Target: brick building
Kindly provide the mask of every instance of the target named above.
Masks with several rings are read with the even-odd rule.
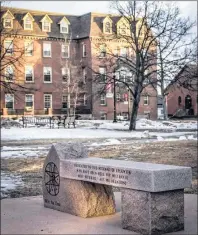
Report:
[[[167,88],[166,90],[167,94],[166,101],[167,99],[167,107],[168,115],[171,116],[179,117],[186,116],[197,116],[198,114],[198,85],[198,81],[197,66],[195,65],[187,65],[189,66],[184,66],[177,75],[173,81]]]
[[[124,54],[129,57],[131,52],[124,40],[111,38],[110,35],[118,30],[119,26],[123,24],[122,17],[96,13],[89,13],[84,15],[78,16],[13,8],[1,8],[1,18],[5,32],[10,32],[10,36],[5,38],[4,43],[5,51],[7,47],[7,56],[15,56],[14,48],[20,46],[24,48],[23,65],[16,69],[9,65],[3,72],[11,74],[10,79],[15,79],[15,83],[18,83],[30,89],[23,92],[19,92],[12,94],[7,91],[1,90],[1,105],[2,113],[15,114],[21,115],[26,114],[42,115],[47,114],[58,114],[67,113],[68,108],[71,110],[76,105],[78,113],[92,113],[93,117],[97,119],[113,119],[113,92],[111,86],[105,95],[97,95],[98,84],[94,81],[95,73],[106,74],[114,71],[107,71],[108,68],[105,53],[101,53],[103,44],[111,50],[119,54]],[[157,94],[154,88],[149,87],[143,91],[139,107],[139,114],[149,114],[150,118],[155,119],[157,116]],[[120,89],[118,84],[116,89],[117,109],[117,114],[127,118],[130,112],[132,100],[126,89]],[[17,29],[17,33],[13,39],[12,32]],[[124,68],[126,74],[128,68]]]

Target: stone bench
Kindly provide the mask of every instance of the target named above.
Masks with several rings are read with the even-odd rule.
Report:
[[[121,191],[121,212],[122,226],[123,228],[143,234],[161,234],[176,231],[184,230],[184,188],[190,187],[192,178],[191,168],[168,165],[116,160],[97,158],[88,158],[87,149],[80,144],[65,144],[61,143],[52,146],[45,160],[43,170],[43,192],[44,206],[50,208],[86,218],[90,217],[114,214],[116,212],[114,196],[112,186],[120,187]]]

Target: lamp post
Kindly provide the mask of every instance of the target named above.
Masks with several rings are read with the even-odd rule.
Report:
[[[113,123],[117,122],[116,117],[116,87],[115,74],[113,76],[114,90],[114,97],[113,95],[114,101],[114,118]]]

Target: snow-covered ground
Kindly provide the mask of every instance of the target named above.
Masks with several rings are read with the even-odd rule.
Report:
[[[68,129],[69,128],[59,128],[50,129],[48,125],[41,127],[37,127],[32,124],[31,123],[31,127],[25,128],[12,127],[10,128],[2,128],[1,132],[1,136],[2,140],[19,140],[42,139],[72,139],[81,138],[85,139],[90,138],[144,138],[161,136],[163,137],[180,136],[185,133],[180,133],[179,130],[188,132],[197,129],[197,122],[195,121],[188,122],[162,121],[153,121],[145,119],[141,119],[137,121],[137,131],[131,132],[127,131],[129,127],[129,122],[121,122],[113,123],[109,120],[81,120],[77,121],[77,127]],[[143,130],[149,130],[144,132]],[[153,133],[149,133],[150,130]]]
[[[6,172],[1,172],[1,198],[7,197],[7,193],[9,190],[13,190],[14,189],[18,186],[21,185],[19,186],[23,185],[23,182],[20,176],[13,175],[9,173],[8,175]]]
[[[71,139],[82,139],[87,140],[85,144],[89,149],[96,148],[100,146],[114,145],[131,144],[140,141],[148,142],[153,141],[166,141],[189,140],[197,140],[197,122],[195,121],[186,122],[178,121],[154,121],[143,119],[137,120],[137,131],[133,131],[131,132],[127,131],[129,127],[129,122],[122,122],[112,123],[112,121],[106,120],[80,120],[76,122],[76,128],[59,128],[50,129],[48,125],[41,127],[35,126],[34,124],[30,124],[27,128],[11,127],[1,129],[1,141],[14,141],[19,142],[22,140],[37,140],[44,139],[49,140],[48,144],[24,146],[2,146],[1,151],[1,158],[23,158],[45,156],[48,152],[50,147],[53,142],[50,142],[51,138],[55,142],[59,139],[64,139],[68,141]],[[1,172],[1,195],[3,197],[7,190],[12,189],[22,184],[22,180],[18,177],[12,175],[8,175],[4,172]],[[16,121],[16,123],[21,123],[20,121]]]

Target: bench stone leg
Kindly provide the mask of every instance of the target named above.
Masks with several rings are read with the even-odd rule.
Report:
[[[156,234],[161,234],[183,230],[184,230],[184,190],[179,190],[160,192],[150,192],[140,191],[128,189],[122,189],[122,227],[129,230],[143,234],[151,235]]]
[[[68,213],[74,215],[86,218],[91,217],[101,216],[113,214],[116,212],[115,201],[113,191],[111,186],[76,180],[70,179],[60,178],[60,188],[59,192],[57,196],[50,196],[46,190],[44,184],[43,186],[44,206],[49,208],[54,209]]]

